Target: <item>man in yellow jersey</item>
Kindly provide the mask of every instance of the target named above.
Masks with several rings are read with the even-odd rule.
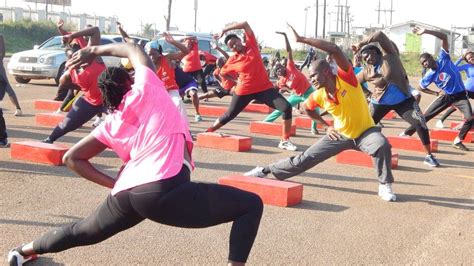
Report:
[[[391,169],[391,147],[387,140],[381,132],[380,128],[376,127],[369,111],[363,91],[355,75],[351,64],[337,45],[323,40],[299,36],[294,29],[290,26],[297,41],[310,45],[327,52],[335,59],[339,69],[332,69],[328,62],[320,59],[313,62],[310,67],[310,79],[313,85],[317,90],[305,101],[305,109],[311,118],[321,124],[325,125],[327,134],[301,154],[284,159],[264,167],[257,167],[244,174],[248,176],[264,177],[271,173],[278,179],[283,180],[297,175],[313,167],[331,157],[345,150],[351,149],[360,150],[372,156],[379,184],[379,196],[386,201],[395,201],[396,197],[392,190],[393,177]],[[315,107],[320,107],[332,115],[334,119],[334,127],[329,125],[314,111]]]

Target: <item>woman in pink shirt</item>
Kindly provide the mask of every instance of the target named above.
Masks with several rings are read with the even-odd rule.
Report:
[[[67,152],[63,159],[67,166],[83,177],[98,184],[112,189],[106,200],[87,218],[53,230],[30,243],[11,250],[8,256],[9,262],[19,265],[41,254],[61,251],[74,247],[98,243],[147,219],[167,225],[188,228],[203,228],[233,221],[230,237],[229,256],[229,264],[241,264],[246,262],[257,233],[263,209],[262,201],[257,195],[230,187],[213,184],[194,183],[190,181],[190,173],[193,167],[193,161],[191,156],[192,142],[188,127],[166,91],[164,84],[155,74],[155,66],[147,55],[138,45],[126,43],[87,47],[79,51],[68,61],[68,65],[73,69],[93,61],[96,56],[104,55],[128,57],[131,61],[135,70],[134,84],[126,71],[116,67],[110,67],[99,76],[99,84],[105,105],[110,112],[105,121],[90,134],[75,145]],[[113,149],[124,163],[117,177],[114,178],[96,169],[89,160],[107,148]]]

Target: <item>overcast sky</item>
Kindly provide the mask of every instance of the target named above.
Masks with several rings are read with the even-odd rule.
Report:
[[[316,0],[273,0],[269,1],[255,0],[198,0],[197,31],[216,32],[221,30],[226,23],[236,21],[248,21],[258,37],[265,45],[280,48],[284,47],[283,41],[273,33],[277,30],[286,30],[285,22],[292,23],[300,34],[304,34],[306,13],[306,34],[314,37],[315,29],[315,6]],[[452,0],[448,1],[434,0],[393,0],[393,24],[411,20],[418,21],[451,30],[451,26],[466,27],[474,25],[474,0]],[[67,7],[66,11],[74,13],[86,13],[107,16],[117,16],[129,32],[138,32],[141,23],[155,23],[158,30],[162,30],[166,27],[164,17],[167,13],[168,0],[156,0],[152,1],[140,0],[127,1],[107,0],[72,0],[72,7]],[[347,4],[352,17],[352,25],[361,27],[378,24],[378,8],[379,0],[331,0],[327,0],[327,14],[326,31],[336,31],[336,5],[340,2],[341,6]],[[173,0],[171,25],[185,31],[194,31],[194,0]],[[380,16],[380,24],[390,25],[390,13],[381,11]],[[3,0],[8,6],[25,5],[22,0]],[[322,10],[323,0],[319,0],[320,10],[320,16],[318,34],[322,35]],[[391,0],[380,0],[382,10],[390,10]],[[54,11],[61,11],[63,7],[55,7]],[[38,9],[44,9],[44,5],[38,4]],[[28,3],[30,7],[34,9],[34,3]],[[309,7],[307,13],[305,7]]]

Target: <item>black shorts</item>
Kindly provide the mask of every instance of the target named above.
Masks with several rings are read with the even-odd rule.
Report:
[[[230,95],[230,90],[227,90],[221,87],[222,86],[217,86],[217,88],[215,90],[215,94],[216,94],[218,98],[224,98],[222,97],[226,96]]]

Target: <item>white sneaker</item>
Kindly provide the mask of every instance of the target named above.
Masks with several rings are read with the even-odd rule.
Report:
[[[16,117],[21,116],[23,115],[23,114],[21,109],[16,109],[15,114],[14,112],[14,116],[18,116]]]
[[[403,132],[402,132],[398,135],[401,137],[409,137],[409,135],[405,134],[404,130]]]
[[[393,192],[392,190],[391,183],[388,183],[384,184],[379,184],[379,188],[378,195],[385,201],[396,201],[396,196]]]
[[[444,128],[445,127],[443,123],[443,121],[439,120],[438,120],[435,125],[437,128]]]
[[[195,115],[195,122],[201,122],[203,120],[201,116],[199,115]]]
[[[20,266],[29,261],[34,260],[37,258],[37,255],[25,256],[25,257],[20,254],[16,249],[13,249],[9,251],[7,259],[10,266],[11,265],[15,265]]]
[[[96,118],[92,125],[94,127],[98,127],[103,121],[103,119],[99,117],[96,117]]]
[[[256,167],[250,171],[247,172],[242,175],[246,176],[257,177],[262,178],[267,176],[267,174],[263,173],[263,169],[265,168],[261,167],[258,166]]]
[[[297,147],[289,140],[283,141],[285,140],[281,140],[278,146],[281,149],[283,149],[291,151],[297,151]]]

